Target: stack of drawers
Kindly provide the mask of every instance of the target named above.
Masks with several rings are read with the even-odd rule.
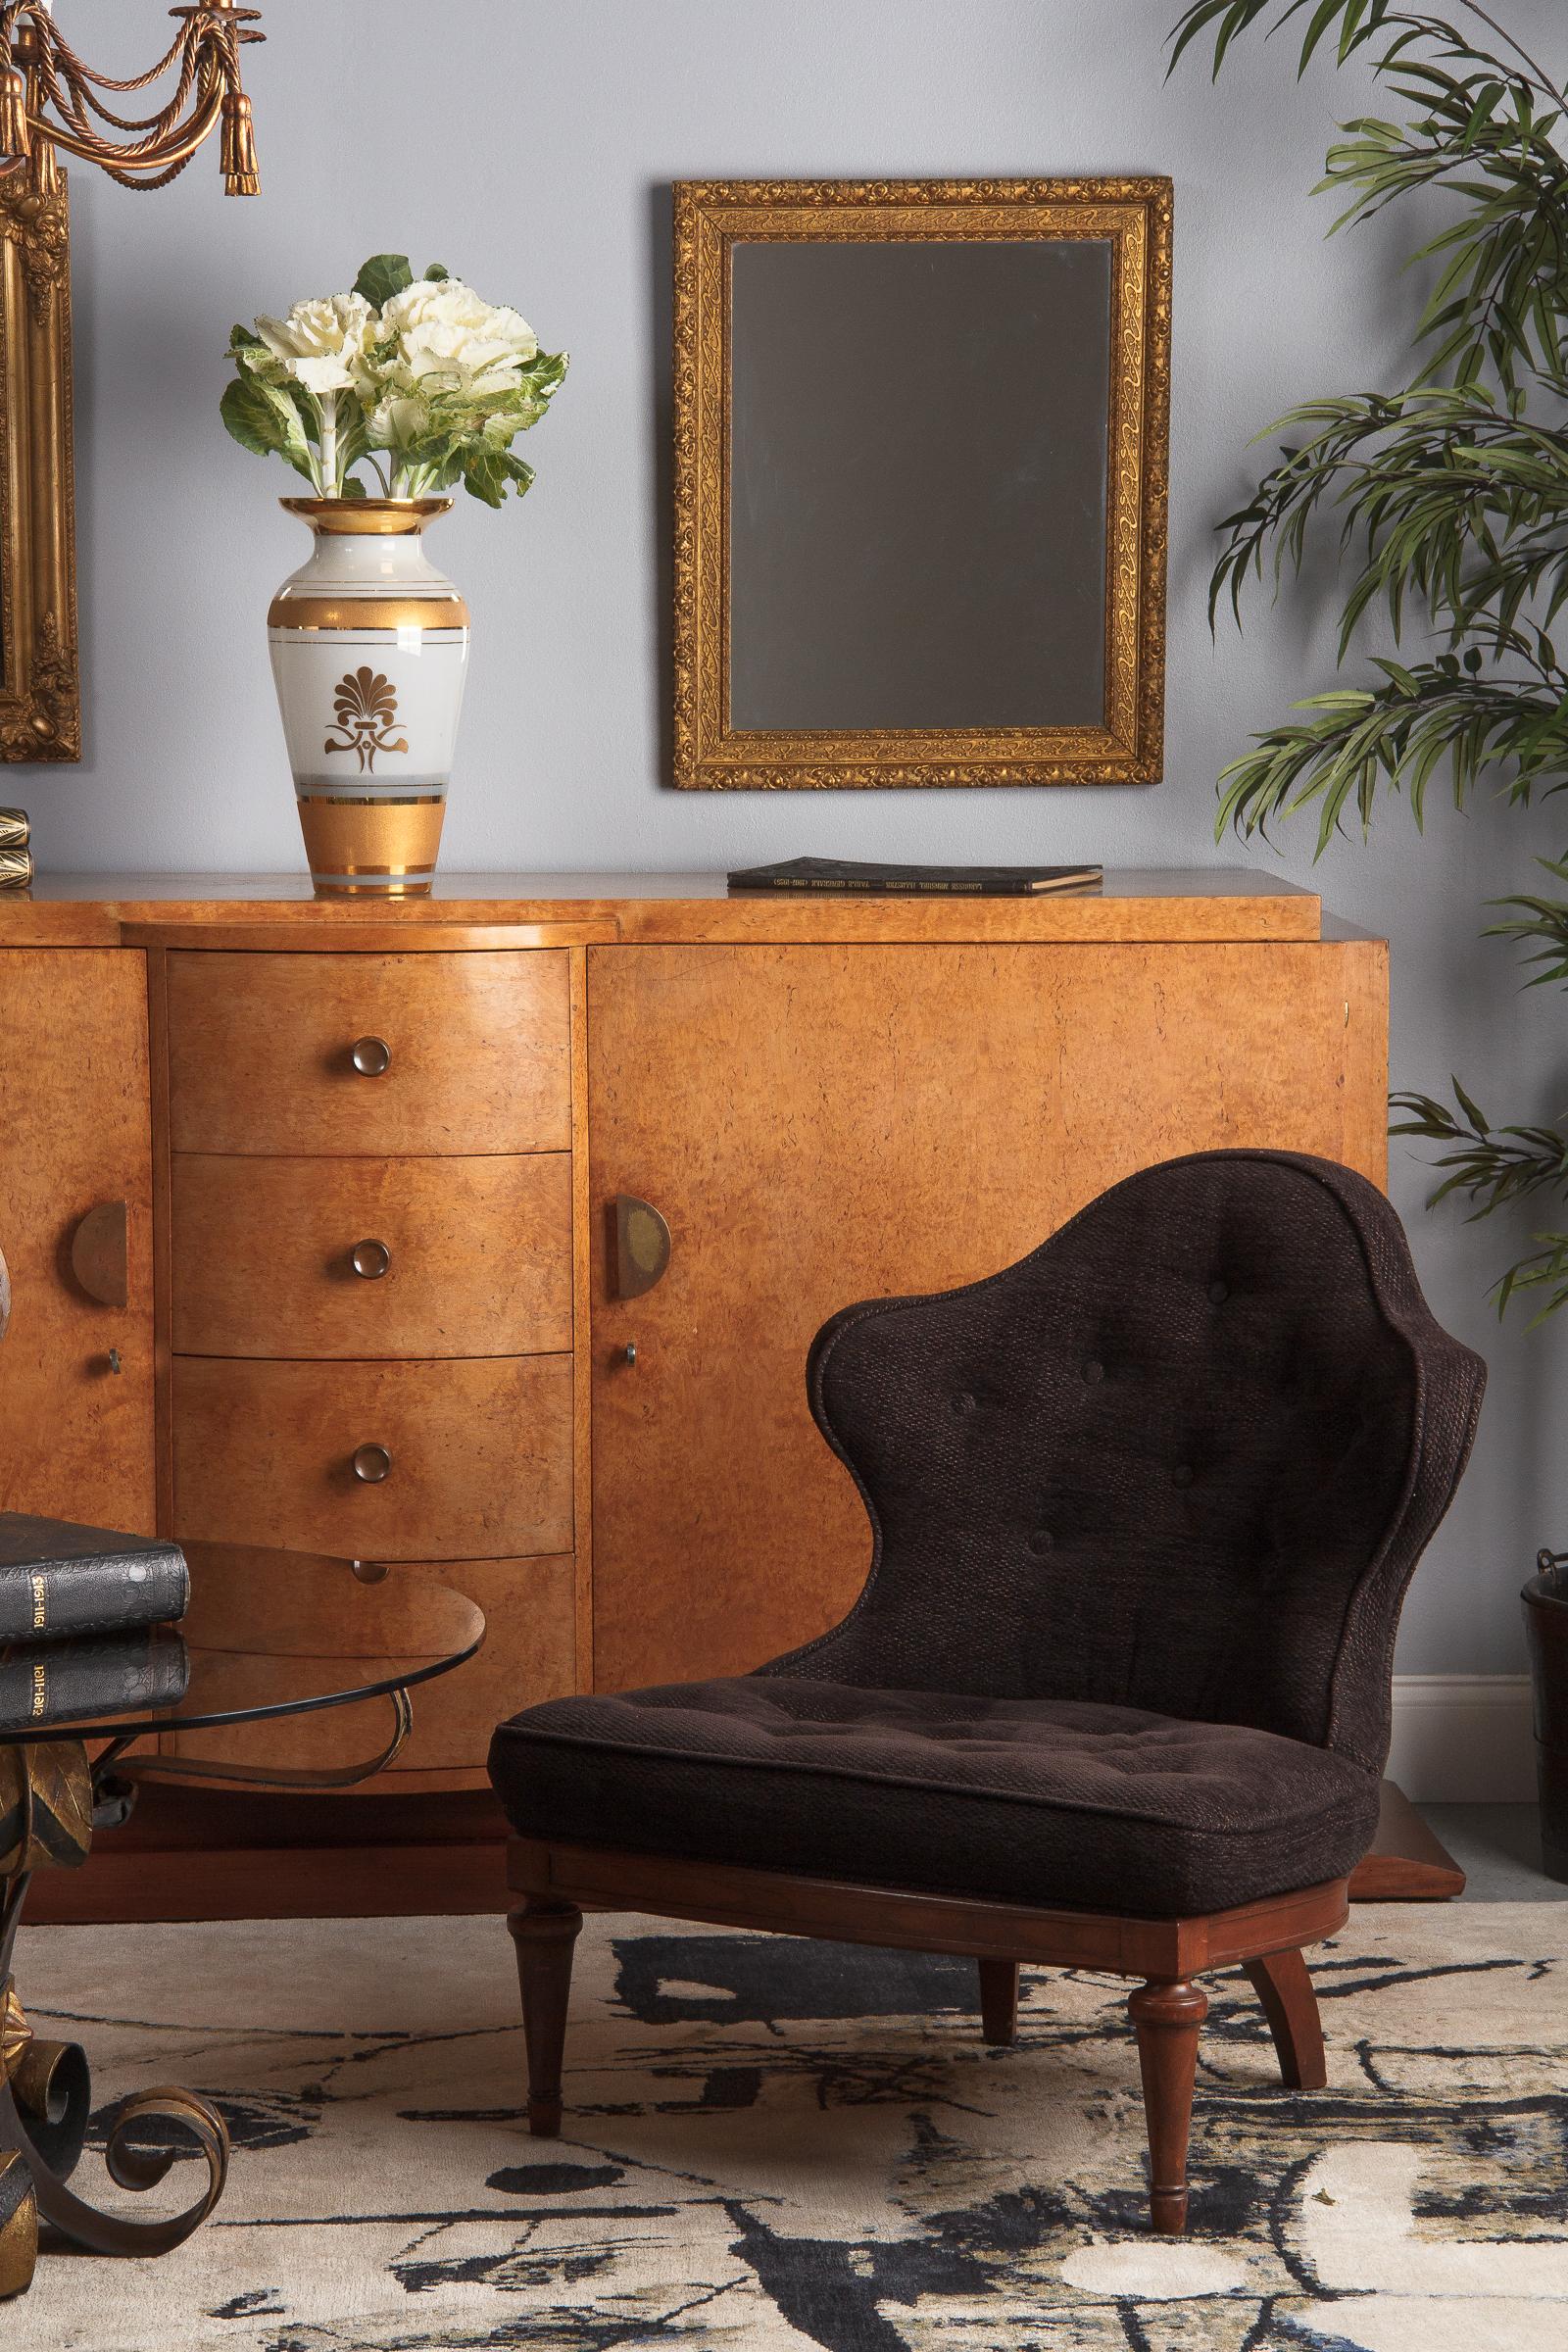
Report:
[[[405,1563],[431,1564],[483,1607],[490,1630],[478,1658],[416,1695],[416,1731],[399,1763],[406,1773],[475,1778],[498,1716],[574,1687],[571,1084],[568,956],[564,950],[393,954],[172,952],[168,958],[171,1421],[174,1532],[181,1538],[339,1555],[345,1626],[365,1582]],[[364,1747],[365,1733],[335,1732],[336,1748]]]

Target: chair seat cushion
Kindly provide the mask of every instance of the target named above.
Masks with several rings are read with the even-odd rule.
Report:
[[[1346,1875],[1369,1846],[1379,1811],[1376,1778],[1333,1752],[1249,1727],[1190,1722],[1112,1704],[955,1696],[765,1674],[546,1702],[497,1728],[489,1773],[515,1832],[527,1837],[1010,1902],[1165,1917],[1212,1911]]]

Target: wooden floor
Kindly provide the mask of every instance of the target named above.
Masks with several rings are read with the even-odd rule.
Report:
[[[490,1793],[395,1797],[262,1795],[148,1784],[124,1828],[100,1834],[82,1869],[40,1871],[28,1890],[27,1919],[33,1924],[458,1914],[506,1911],[505,1819]],[[1397,1788],[1386,1782],[1378,1840],[1350,1881],[1351,1901],[1446,1899],[1463,1891],[1463,1875]]]

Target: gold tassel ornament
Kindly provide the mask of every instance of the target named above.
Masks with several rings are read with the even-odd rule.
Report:
[[[222,108],[221,162],[227,195],[259,195],[260,184],[251,101],[244,92],[230,91],[224,95]]]
[[[27,159],[31,156],[32,142],[26,104],[26,82],[23,71],[12,62],[0,70],[0,156],[12,159]]]

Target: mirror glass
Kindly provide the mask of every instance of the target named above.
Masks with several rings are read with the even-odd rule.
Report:
[[[734,730],[857,730],[1098,727],[1105,722],[1106,630],[1105,562],[1112,316],[1112,248],[1108,237],[1005,241],[736,241],[730,250],[729,721]]]

